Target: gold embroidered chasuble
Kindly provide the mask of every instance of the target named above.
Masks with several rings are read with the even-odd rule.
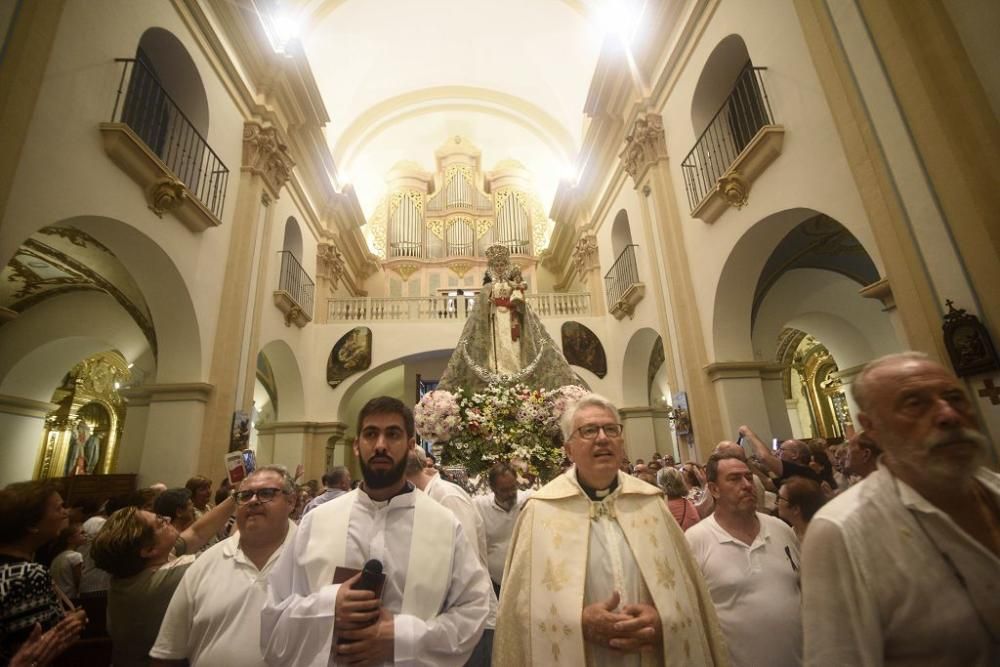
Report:
[[[710,595],[680,529],[668,509],[659,490],[631,476],[619,474],[619,487],[601,502],[592,502],[577,484],[572,471],[551,481],[527,502],[515,527],[505,569],[493,653],[494,667],[530,665],[563,665],[575,667],[590,664],[581,626],[592,521],[605,514],[618,522],[640,571],[642,579],[660,615],[663,633],[662,665],[724,666],[730,663]],[[647,652],[642,655],[642,665],[657,664],[659,656]]]

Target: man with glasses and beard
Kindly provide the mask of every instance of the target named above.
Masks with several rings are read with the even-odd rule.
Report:
[[[885,356],[868,364],[853,383],[853,395],[859,407],[858,421],[884,452],[874,472],[820,509],[809,526],[802,559],[805,659],[807,665],[883,665],[986,666],[1000,663],[1000,475],[981,467],[989,455],[990,444],[980,430],[974,407],[960,381],[940,364],[917,352]]]
[[[303,518],[296,536],[283,553],[269,579],[268,600],[261,614],[261,646],[267,663],[275,665],[321,665],[359,662],[370,664],[464,665],[482,635],[488,611],[489,577],[453,514],[410,484],[405,477],[408,453],[415,447],[413,413],[399,400],[380,396],[369,401],[360,411],[354,449],[364,478],[361,487],[316,508]],[[377,560],[385,577],[381,598],[363,587],[361,573],[339,584],[332,583],[338,566],[359,570]]]

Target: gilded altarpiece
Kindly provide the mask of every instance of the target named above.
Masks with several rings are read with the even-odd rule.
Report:
[[[41,479],[86,474],[111,474],[114,469],[125,416],[126,405],[117,390],[130,381],[131,375],[127,362],[117,352],[104,352],[93,356],[76,365],[65,377],[61,385],[54,393],[52,400],[58,407],[46,417],[40,458],[36,477]]]

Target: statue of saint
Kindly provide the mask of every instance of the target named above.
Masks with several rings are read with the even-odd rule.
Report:
[[[525,299],[526,286],[519,267],[512,265],[508,248],[497,243],[486,251],[488,262],[485,284],[466,323],[457,345],[439,385],[440,389],[476,391],[492,383],[523,383],[534,388],[554,389],[564,385],[583,385],[582,381],[571,369],[536,315],[528,306]]]
[[[66,476],[82,474],[94,474],[101,454],[100,439],[100,434],[92,433],[90,425],[81,419],[75,426],[71,433],[64,474]]]

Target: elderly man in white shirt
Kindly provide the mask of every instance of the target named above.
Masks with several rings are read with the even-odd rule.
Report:
[[[753,476],[741,453],[723,453],[712,454],[706,465],[707,487],[715,499],[715,512],[685,532],[695,560],[703,573],[714,603],[730,654],[731,664],[737,667],[756,667],[762,665],[777,667],[801,665],[802,633],[798,567],[800,558],[799,542],[791,528],[779,519],[756,511],[756,498]]]
[[[475,497],[474,503],[483,521],[487,548],[487,564],[495,592],[499,595],[508,550],[516,521],[524,504],[531,495],[531,491],[518,490],[516,470],[508,463],[502,461],[492,466],[488,473],[488,481],[491,491],[488,495]]]
[[[363,486],[317,508],[304,517],[295,538],[282,555],[270,577],[268,601],[261,615],[261,646],[269,665],[321,665],[357,662],[368,664],[464,665],[481,637],[487,617],[490,587],[488,575],[454,515],[404,479],[408,452],[415,447],[413,413],[397,399],[381,396],[366,403],[358,417],[359,434],[353,445],[364,477]],[[332,584],[337,568],[359,569],[374,560],[380,561],[385,578],[381,599],[359,585],[360,574],[340,584]]]
[[[884,452],[875,471],[822,508],[814,517],[807,532],[802,563],[806,664],[821,667],[839,665],[884,666],[986,667],[1000,664],[1000,475],[981,466],[988,458],[989,442],[979,429],[976,411],[962,383],[948,369],[918,353],[910,352],[883,357],[870,363],[853,382],[853,395],[860,409],[858,421]]]
[[[295,485],[283,467],[263,466],[246,478],[236,494],[237,502],[236,522],[239,532],[210,548],[188,569],[172,597],[150,655],[154,666],[191,664],[206,667],[233,665],[248,667],[265,664],[260,648],[260,613],[267,596],[267,577],[285,545],[295,533],[296,527],[289,517],[295,506]]]

